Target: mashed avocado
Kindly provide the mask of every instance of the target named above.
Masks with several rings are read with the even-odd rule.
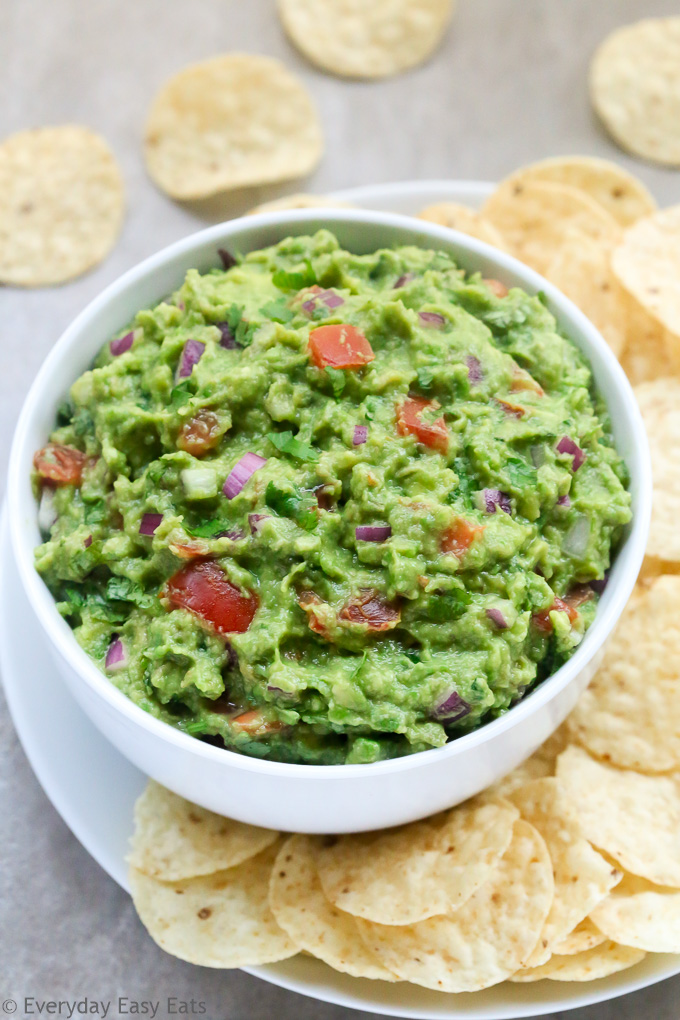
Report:
[[[35,455],[35,481],[45,542],[36,550],[36,564],[83,648],[134,703],[190,735],[251,755],[309,763],[369,762],[435,747],[503,713],[571,655],[593,618],[612,552],[631,513],[624,468],[588,366],[538,297],[463,273],[446,254],[407,246],[360,256],[341,250],[331,232],[320,231],[235,260],[222,251],[225,269],[190,273],[170,299],[139,313],[74,384],[49,444]]]

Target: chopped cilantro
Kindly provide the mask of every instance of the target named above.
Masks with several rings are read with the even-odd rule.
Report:
[[[434,377],[434,370],[429,366],[422,366],[417,369],[418,384],[421,389],[428,390],[432,385]]]
[[[330,380],[334,395],[337,398],[341,396],[346,384],[346,376],[344,370],[327,366],[324,370]]]
[[[303,265],[305,269],[299,270],[291,270],[279,269],[274,272],[272,276],[272,281],[277,288],[284,290],[299,290],[314,285],[317,281],[316,274],[310,260],[305,258]]]
[[[317,521],[317,500],[313,493],[303,490],[295,484],[286,489],[281,488],[273,482],[269,482],[265,495],[265,503],[279,515],[292,519],[303,529],[310,531],[315,528]]]
[[[318,460],[320,455],[319,451],[297,439],[290,430],[276,433],[268,433],[267,437],[274,446],[281,452],[300,460],[314,462]]]
[[[293,310],[288,307],[283,299],[278,300],[271,300],[265,303],[260,309],[260,313],[266,318],[281,324],[285,324],[289,322],[293,319],[295,314]]]
[[[154,596],[145,592],[141,584],[126,577],[118,576],[114,576],[109,579],[106,588],[106,595],[108,599],[130,602],[142,608],[148,608],[154,603]]]
[[[175,386],[171,391],[170,398],[173,409],[177,409],[185,405],[193,395],[193,391],[187,379]]]
[[[508,473],[512,484],[517,487],[521,488],[527,485],[535,485],[537,481],[537,473],[535,467],[518,457],[512,456],[508,456]]]

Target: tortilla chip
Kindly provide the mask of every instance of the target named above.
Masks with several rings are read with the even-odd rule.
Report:
[[[121,228],[124,206],[124,191],[120,171],[106,142],[84,126],[68,125],[25,131],[9,136],[0,145],[0,284],[34,287],[58,284],[83,274],[104,259],[113,246]]]
[[[182,200],[202,199],[229,190],[298,178],[311,172],[321,157],[323,146],[319,117],[310,96],[300,81],[278,61],[268,57],[234,53],[192,64],[168,80],[155,97],[148,116],[145,133],[145,156],[148,172],[156,184],[174,198]]]
[[[676,345],[680,344],[680,205],[676,205],[639,221],[625,231],[622,241],[615,248],[612,255],[612,268],[623,286],[661,326],[673,335]]]
[[[581,953],[570,955],[553,955],[548,962],[539,967],[518,972],[509,979],[513,982],[533,982],[545,979],[568,982],[581,982],[597,980],[633,966],[642,960],[646,955],[643,951],[619,945],[607,940],[595,947]]]
[[[602,334],[615,355],[619,356],[626,345],[628,320],[628,307],[622,287],[614,275],[611,266],[611,256],[615,245],[614,238],[594,239],[585,235],[581,230],[575,229],[568,233],[557,250],[546,272],[546,277],[580,308]]]
[[[633,386],[659,378],[663,378],[680,373],[680,348],[675,337],[647,312],[632,295],[626,292],[625,302],[627,318],[626,337],[626,345],[620,358],[621,364]]]
[[[499,983],[520,968],[532,953],[550,908],[553,894],[552,868],[545,844],[535,829],[520,819],[516,824],[513,839],[491,880],[484,885],[457,911],[447,916],[437,916],[410,926],[388,926],[357,919],[362,937],[383,963],[401,978],[422,986],[448,992],[475,991]]]
[[[600,205],[606,209],[621,226],[625,227],[656,210],[658,204],[641,181],[622,167],[608,160],[595,157],[577,156],[558,156],[527,165],[514,172],[504,183],[523,183],[529,181],[539,181],[567,185],[586,193]]]
[[[505,248],[504,240],[496,228],[475,210],[463,205],[452,202],[441,202],[429,206],[420,211],[418,218],[464,233],[501,249]]]
[[[511,253],[541,273],[547,273],[556,251],[574,229],[585,235],[601,244],[619,238],[620,228],[612,216],[599,204],[583,192],[565,185],[540,181],[531,181],[524,183],[504,183],[489,197],[481,211],[482,215],[494,225],[504,238]]]
[[[353,976],[392,981],[397,980],[364,944],[359,935],[356,919],[340,910],[326,899],[319,880],[317,866],[318,854],[325,838],[296,834],[287,839],[279,853],[272,872],[270,887],[270,905],[277,922],[303,950],[324,961],[335,969]]]
[[[534,780],[554,776],[557,758],[569,743],[566,733],[565,725],[563,723],[531,756],[486,791],[487,795],[494,795],[498,797],[509,797],[511,793]]]
[[[132,838],[128,861],[132,867],[156,879],[173,882],[181,879],[201,876],[233,867],[256,855],[275,842],[279,834],[274,831],[260,828],[220,816],[187,801],[151,780],[135,805],[135,832]]]
[[[680,561],[680,529],[678,525],[678,509],[680,505],[680,380],[667,378],[657,380],[638,386],[635,391],[648,436],[651,458],[653,482],[653,500],[651,525],[647,548],[647,555],[670,561]],[[671,664],[666,667],[666,676]]]
[[[352,204],[321,195],[315,195],[303,193],[296,193],[263,203],[249,210],[246,215],[253,215],[264,213],[298,209],[330,207],[335,208],[353,208]]]
[[[619,864],[625,870],[660,885],[680,887],[680,788],[673,778],[642,775],[632,771],[623,771],[595,761],[582,749],[572,746],[561,755],[557,764],[557,775],[575,809],[582,835]]]
[[[564,939],[554,946],[554,955],[574,955],[578,953],[582,953],[599,945],[606,941],[606,936],[598,929],[590,918],[586,918]]]
[[[624,611],[616,631],[607,646],[604,660],[589,687],[582,695],[568,721],[568,727],[573,739],[599,758],[618,766],[644,772],[664,772],[680,767],[680,632],[677,627],[677,608],[680,601],[680,575],[658,577],[646,590],[640,590]],[[677,417],[680,424],[680,404]]]
[[[373,0],[369,5],[362,0],[278,0],[278,11],[284,28],[292,43],[314,64],[323,70],[345,77],[370,79],[383,77],[399,73],[426,61],[441,41],[453,12],[454,0]]]
[[[605,127],[622,148],[651,161],[672,166],[680,165],[680,17],[644,20],[619,28],[606,38],[595,53],[590,70],[590,95],[595,110]]]
[[[610,939],[648,952],[669,953],[680,953],[680,890],[655,885],[641,878],[627,874],[621,884],[592,912],[592,920]]]
[[[510,803],[477,798],[432,819],[381,832],[364,833],[339,837],[332,845],[321,847],[318,859],[319,875],[324,892],[329,900],[344,911],[382,924],[395,925],[410,924],[458,909],[482,884],[490,879],[511,841],[518,812]]]
[[[160,882],[131,867],[130,878],[132,898],[139,917],[154,941],[167,952],[185,961],[207,967],[234,968],[278,961],[296,954],[299,948],[277,924],[269,908],[268,897],[269,878],[279,847],[278,843],[236,867],[207,876],[170,883]]]
[[[573,930],[611,890],[622,879],[622,873],[613,868],[581,835],[573,807],[567,802],[558,779],[544,778],[529,783],[509,796],[512,801],[519,809],[522,817],[536,828],[546,843],[552,862],[555,886],[554,899],[536,948],[527,963],[531,967],[538,966],[548,960],[556,945],[569,935]]]

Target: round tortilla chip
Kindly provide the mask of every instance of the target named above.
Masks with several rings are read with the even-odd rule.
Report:
[[[319,117],[311,98],[301,82],[280,62],[268,57],[234,53],[213,58],[189,66],[168,80],[155,97],[148,115],[145,132],[145,156],[148,172],[155,183],[172,197],[181,200],[201,199],[229,190],[298,178],[311,172],[320,160],[323,146]]]
[[[677,607],[680,600],[680,575],[659,577],[628,604],[613,636],[607,646],[604,660],[589,687],[582,695],[567,722],[571,737],[598,758],[621,767],[644,772],[664,772],[680,768],[680,632],[677,627]],[[680,402],[680,384],[676,384],[677,397]],[[677,420],[680,426],[680,403]]]
[[[389,925],[412,924],[437,914],[445,914],[458,909],[479,887],[490,879],[511,841],[518,812],[510,803],[476,798],[432,819],[381,832],[364,833],[338,837],[334,844],[321,847],[318,858],[319,877],[326,897],[339,908],[355,916]]]
[[[510,798],[520,811],[522,818],[536,828],[546,843],[552,862],[555,887],[554,899],[536,948],[527,962],[528,967],[538,966],[547,961],[557,945],[596,907],[621,880],[623,874],[614,868],[581,836],[575,812],[567,800],[557,779],[546,778],[533,781],[511,794]]]
[[[569,234],[574,229],[599,242],[620,238],[620,228],[612,216],[598,203],[578,189],[565,185],[540,181],[501,184],[482,207],[481,214],[494,225],[504,238],[511,253],[544,275],[549,268],[556,252]]]
[[[655,885],[639,877],[627,875],[621,883],[592,913],[592,919],[607,937],[622,944],[648,952],[669,953],[680,953],[680,890]]]
[[[395,976],[381,964],[360,938],[356,919],[340,910],[325,898],[318,875],[317,864],[319,850],[325,838],[296,834],[287,839],[278,854],[271,876],[269,896],[271,908],[278,923],[300,947],[337,970],[358,977],[396,981]]]
[[[581,982],[597,980],[633,966],[642,960],[646,954],[642,951],[606,940],[594,948],[572,955],[553,955],[548,962],[539,967],[521,971],[509,978],[513,982],[533,982],[545,979],[568,982]]]
[[[35,287],[59,284],[85,273],[104,259],[113,246],[121,227],[124,208],[124,191],[120,170],[106,142],[87,128],[75,124],[25,131],[9,136],[0,145],[0,284]]]
[[[535,829],[520,819],[516,824],[513,838],[492,879],[484,885],[457,911],[447,916],[437,916],[410,926],[384,926],[360,919],[356,921],[367,945],[398,977],[435,990],[450,992],[476,991],[504,980],[524,965],[535,946],[552,901],[553,889],[552,867],[545,844]]]
[[[505,182],[514,184],[530,181],[539,181],[567,185],[586,193],[600,205],[606,209],[621,226],[625,227],[656,210],[658,204],[641,181],[620,166],[608,160],[595,157],[577,155],[554,157],[527,165],[514,172]]]
[[[625,231],[621,243],[617,245],[612,254],[612,268],[622,285],[642,306],[642,307],[680,342],[680,205],[676,205],[639,221]]]
[[[587,236],[578,228],[568,233],[555,253],[546,273],[546,277],[580,308],[602,334],[616,356],[620,356],[626,344],[628,323],[628,307],[625,294],[611,267],[611,258],[615,245],[613,237],[597,239]]]
[[[625,303],[627,311],[626,345],[620,358],[621,364],[633,386],[658,378],[664,378],[680,373],[680,347],[676,338],[645,310],[631,294],[625,292]]]
[[[278,832],[253,826],[220,816],[187,801],[151,780],[135,805],[135,831],[131,841],[131,850],[128,861],[131,866],[151,877],[164,881],[173,881],[209,874],[233,867],[258,854],[277,840]]]
[[[621,147],[646,159],[671,166],[680,165],[680,17],[643,20],[620,28],[609,35],[594,54],[590,70],[590,94],[593,105],[607,130]]]
[[[463,205],[453,202],[440,202],[423,208],[418,214],[418,218],[461,232],[501,249],[505,248],[503,238],[496,228],[475,210]]]
[[[554,776],[557,758],[569,743],[564,723],[528,758],[508,774],[486,791],[488,795],[492,794],[501,797],[508,797],[513,792],[533,780]]]
[[[285,30],[293,44],[317,67],[340,76],[356,78],[379,78],[402,72],[427,60],[443,38],[454,8],[454,0],[371,0],[370,5],[363,0],[278,0],[278,11]]]
[[[299,948],[277,924],[269,907],[268,896],[269,879],[279,847],[278,843],[236,867],[207,876],[170,883],[160,882],[131,867],[130,882],[133,901],[140,919],[155,942],[168,953],[188,962],[202,966],[218,968],[236,968],[283,960],[298,953]]]
[[[571,933],[554,947],[554,955],[573,955],[584,952],[597,946],[606,941],[606,937],[595,925],[589,917],[582,920]]]
[[[660,885],[680,887],[680,787],[672,777],[642,775],[636,772],[617,769],[594,760],[581,748],[572,745],[558,758],[557,775],[575,809],[582,835],[602,851],[619,863],[624,870]]]
[[[333,199],[327,196],[302,193],[296,193],[263,203],[249,210],[245,215],[250,215],[295,209],[331,207],[336,208],[354,208],[351,203]]]
[[[647,432],[651,458],[653,482],[652,520],[647,547],[647,555],[674,562],[680,561],[680,532],[677,515],[680,504],[680,379],[665,378],[649,382],[636,387],[635,392]],[[668,663],[663,675],[668,676],[673,664]],[[658,720],[658,725],[663,728],[666,720]],[[665,641],[671,640],[671,636],[666,636]]]

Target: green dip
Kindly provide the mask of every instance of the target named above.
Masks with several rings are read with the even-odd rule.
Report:
[[[612,552],[631,516],[626,473],[588,365],[538,297],[466,274],[446,254],[408,246],[359,256],[340,249],[332,233],[322,231],[249,254],[226,270],[189,271],[181,289],[151,310],[141,311],[74,384],[48,446],[36,455],[35,483],[46,541],[36,550],[36,564],[79,642],[115,685],[140,707],[188,734],[248,755],[300,763],[365,763],[436,747],[499,716],[570,657],[593,618]]]

